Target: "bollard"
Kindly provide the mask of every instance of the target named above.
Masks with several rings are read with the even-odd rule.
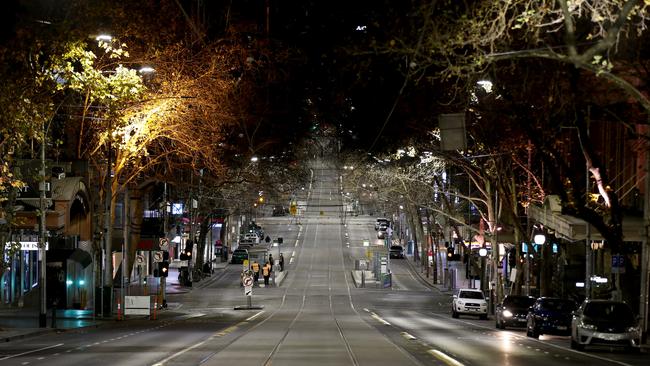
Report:
[[[58,301],[55,300],[53,303],[52,314],[52,321],[51,326],[56,329],[57,327],[57,309]]]

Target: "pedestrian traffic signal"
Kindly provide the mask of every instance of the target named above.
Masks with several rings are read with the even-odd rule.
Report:
[[[169,263],[168,261],[158,262],[158,272],[160,277],[168,277],[169,271]]]

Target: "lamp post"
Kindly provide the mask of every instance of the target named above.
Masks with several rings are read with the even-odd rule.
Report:
[[[46,134],[44,121],[41,127],[42,138],[40,152],[41,163],[39,189],[39,208],[40,212],[39,223],[39,236],[38,255],[40,276],[39,280],[40,284],[39,289],[40,300],[39,323],[39,327],[43,328],[47,326],[47,317],[46,264],[46,248],[47,242],[45,237],[46,233],[46,185],[45,178],[46,180],[45,147],[45,138]]]

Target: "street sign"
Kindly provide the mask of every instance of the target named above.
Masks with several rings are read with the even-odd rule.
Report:
[[[166,238],[160,238],[159,243],[160,249],[165,251],[168,250],[169,244],[169,240]]]
[[[243,278],[243,283],[245,287],[249,287],[253,285],[253,278],[248,276],[247,276]]]
[[[162,262],[163,260],[163,252],[161,251],[153,251],[153,261],[154,263],[158,262]]]
[[[252,296],[252,286],[245,286],[244,289],[245,296]]]
[[[136,262],[139,266],[140,265],[144,264],[145,260],[145,257],[143,255],[139,254],[136,257]]]

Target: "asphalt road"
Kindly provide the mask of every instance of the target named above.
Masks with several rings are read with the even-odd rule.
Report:
[[[368,216],[342,217],[339,174],[332,163],[314,163],[314,181],[309,194],[308,207],[299,226],[288,217],[258,219],[272,239],[282,235],[284,242],[280,249],[284,255],[286,276],[280,287],[253,288],[252,304],[264,307],[260,310],[233,310],[237,306],[247,304],[239,281],[240,265],[232,265],[195,285],[191,292],[168,296],[169,306],[163,320],[131,319],[102,326],[8,342],[0,345],[0,365],[199,365],[373,365],[505,365],[512,366],[559,365],[646,365],[650,359],[647,353],[633,354],[608,350],[580,352],[569,349],[568,337],[543,336],[538,340],[527,338],[522,330],[496,330],[492,319],[484,321],[469,317],[452,319],[450,313],[450,294],[440,292],[424,282],[407,259],[392,259],[393,287],[388,289],[371,286],[356,289],[350,274],[355,260],[365,257],[364,239],[377,242],[373,226],[374,218]]]

